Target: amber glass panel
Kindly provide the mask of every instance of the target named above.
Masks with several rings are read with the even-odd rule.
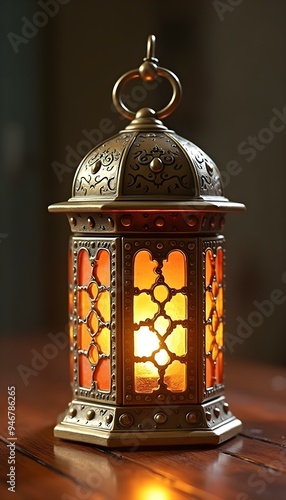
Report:
[[[96,302],[96,308],[98,311],[103,321],[106,322],[110,321],[110,292],[106,290],[99,294],[98,298]]]
[[[165,349],[161,349],[155,354],[154,358],[158,365],[160,366],[164,366],[170,363],[170,358],[168,353]]]
[[[154,295],[154,297],[157,301],[162,303],[163,302],[168,298],[169,292],[167,287],[163,285],[159,285],[155,287],[153,291]]]
[[[110,330],[106,327],[104,327],[99,333],[96,337],[96,342],[98,345],[101,353],[110,354]]]
[[[151,356],[153,352],[159,348],[159,341],[155,333],[150,331],[150,329],[146,326],[142,326],[139,330],[134,332],[134,355],[140,357],[147,356]]]
[[[214,367],[212,359],[209,357],[207,357],[206,360],[206,387],[209,388],[213,386]]]
[[[94,380],[96,380],[98,389],[104,391],[110,391],[111,387],[111,366],[110,359],[106,358],[100,360],[96,369],[94,376]]]
[[[97,282],[101,285],[103,285],[107,287],[110,286],[110,255],[108,251],[104,249],[102,249],[98,251],[97,256],[95,261],[94,272],[94,276]]]
[[[138,324],[139,324],[140,321],[146,321],[147,318],[152,318],[158,311],[158,305],[154,302],[152,300],[150,295],[148,295],[144,292],[135,297],[134,295],[134,322]]]
[[[89,257],[88,251],[84,249],[81,249],[78,254],[78,285],[81,286],[87,285],[91,279],[92,273],[92,268],[91,263]]]
[[[92,334],[96,334],[98,332],[99,324],[98,318],[95,312],[93,311],[89,314],[88,319],[88,326],[92,333]]]
[[[78,290],[77,294],[78,302],[78,314],[81,319],[85,318],[89,312],[91,308],[91,304],[89,296],[86,290]]]
[[[153,261],[150,253],[145,250],[141,250],[135,255],[134,264],[134,287],[138,287],[140,289],[148,289],[154,284],[156,277],[155,270],[158,265],[157,261]]]
[[[220,246],[217,250],[216,255],[216,275],[218,283],[222,283],[223,281],[223,250]]]
[[[167,367],[164,378],[164,381],[167,385],[168,389],[174,392],[182,392],[186,390],[186,365],[182,363],[177,360],[175,360]]]
[[[78,345],[79,349],[87,350],[91,342],[91,338],[89,332],[88,332],[86,324],[80,323],[78,326]]]
[[[180,325],[177,325],[175,329],[173,331],[167,338],[165,342],[169,350],[179,356],[185,355],[187,351],[186,346],[187,330]]]
[[[223,308],[224,310],[223,303],[223,287],[220,287],[219,290],[217,297],[216,303],[216,307],[217,311],[219,317],[223,317]]]
[[[170,320],[162,316],[160,316],[155,320],[154,325],[154,327],[157,332],[161,335],[164,335],[167,331],[167,330],[170,326],[171,323]]]
[[[209,324],[208,326],[207,324],[206,329],[205,347],[206,354],[210,353],[212,348],[213,340],[214,342],[214,337],[212,333],[212,329]]]
[[[221,348],[223,345],[223,323],[222,321],[219,325],[216,335],[216,341]]]
[[[79,358],[78,362],[79,368],[79,383],[81,387],[90,388],[92,380],[92,373],[91,366],[89,361],[84,354],[79,354]]]
[[[98,363],[99,359],[99,355],[97,347],[95,344],[92,344],[88,352],[88,358],[90,362],[91,363],[95,365]]]
[[[144,362],[146,363],[140,362],[134,364],[135,376],[135,391],[138,393],[149,393],[159,388],[158,380],[159,376],[158,370],[155,366],[151,361]]]
[[[172,251],[168,254],[167,259],[163,261],[163,265],[162,272],[165,278],[165,282],[167,283],[170,288],[180,289],[186,285],[186,272],[180,272],[180,270],[184,270],[186,266],[186,259],[184,254],[177,250],[176,251]]]
[[[98,294],[98,286],[96,282],[92,282],[89,286],[88,288],[88,292],[92,300],[95,300]]]
[[[213,300],[213,296],[211,291],[207,291],[206,294],[206,301],[205,314],[205,318],[206,320],[211,317],[212,309],[213,309],[215,305]]]
[[[222,384],[223,382],[223,353],[221,350],[218,355],[218,356],[216,364],[216,374],[217,384]]]
[[[205,259],[205,282],[206,286],[211,285],[214,277],[214,271],[215,273],[214,265],[214,261],[212,251],[211,249],[207,249]]]
[[[173,319],[171,320],[185,320],[187,315],[186,300],[186,296],[180,293],[178,293],[170,299],[170,301],[166,303],[165,308],[166,313]]]
[[[69,291],[69,295],[68,299],[69,305],[69,314],[72,315],[73,311],[73,256],[71,248],[69,251],[68,264],[68,275]]]

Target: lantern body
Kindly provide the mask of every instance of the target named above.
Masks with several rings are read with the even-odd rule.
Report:
[[[224,317],[225,247],[222,232],[226,212],[243,209],[243,205],[229,202],[223,195],[219,172],[214,162],[195,145],[170,131],[147,109],[140,111],[126,129],[93,149],[82,161],[75,175],[72,197],[68,202],[54,205],[49,210],[67,214],[72,230],[69,254],[69,301],[71,381],[73,390],[73,399],[66,413],[55,428],[55,436],[107,446],[125,446],[218,443],[236,434],[241,429],[241,422],[233,416],[224,397]]]

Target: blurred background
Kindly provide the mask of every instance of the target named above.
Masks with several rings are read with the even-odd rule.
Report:
[[[248,205],[246,214],[229,215],[225,230],[227,241],[227,325],[226,348],[228,358],[236,356],[280,364],[286,364],[286,339],[284,327],[286,316],[286,168],[286,3],[279,0],[228,0],[220,1],[198,0],[146,0],[139,2],[124,0],[37,0],[0,0],[0,21],[1,80],[0,87],[0,141],[1,147],[0,200],[1,324],[2,335],[31,336],[63,331],[67,322],[67,250],[69,230],[65,216],[48,214],[48,204],[69,199],[75,167],[87,151],[83,142],[87,132],[93,131],[94,142],[99,142],[128,124],[111,107],[111,91],[118,77],[126,71],[139,66],[145,54],[147,34],[154,33],[157,38],[156,54],[162,65],[178,74],[183,86],[183,98],[180,106],[165,123],[201,147],[216,161],[223,175],[226,196],[233,201],[240,201]],[[163,82],[158,92],[152,91],[149,97],[157,108],[168,99],[169,88]],[[109,119],[109,135],[103,125],[103,119]],[[138,108],[145,104],[133,99]]]

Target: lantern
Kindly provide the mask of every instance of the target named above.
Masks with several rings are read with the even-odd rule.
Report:
[[[241,422],[233,416],[224,396],[224,333],[225,241],[221,233],[227,212],[243,210],[243,204],[229,202],[223,195],[220,173],[214,162],[197,146],[166,128],[161,120],[174,110],[182,96],[180,82],[172,72],[159,66],[154,53],[155,39],[153,35],[148,38],[147,55],[139,69],[130,71],[119,79],[113,90],[113,101],[117,110],[132,121],[125,129],[92,149],[81,162],[76,171],[70,201],[49,206],[49,211],[67,213],[72,232],[69,253],[69,301],[71,381],[73,389],[73,399],[54,431],[57,437],[108,446],[157,445],[219,443],[235,435],[241,428]],[[159,76],[168,80],[173,90],[171,101],[160,111],[142,107],[136,114],[122,101],[122,90],[127,81],[140,78],[144,81],[154,81]]]

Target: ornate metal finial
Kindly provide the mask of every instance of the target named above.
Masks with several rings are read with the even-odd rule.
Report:
[[[131,70],[121,76],[114,86],[112,96],[114,105],[118,112],[122,114],[126,118],[132,120],[139,117],[153,116],[160,120],[167,117],[175,110],[179,103],[181,98],[182,92],[181,84],[177,76],[169,70],[161,67],[157,65],[158,60],[155,56],[155,47],[156,37],[153,35],[149,35],[147,41],[147,53],[142,63],[138,69]],[[171,84],[173,92],[170,102],[165,107],[158,111],[155,111],[149,108],[144,108],[136,113],[129,109],[123,102],[121,96],[121,92],[124,85],[130,80],[136,78],[140,78],[146,82],[155,80],[159,76],[166,78]]]

